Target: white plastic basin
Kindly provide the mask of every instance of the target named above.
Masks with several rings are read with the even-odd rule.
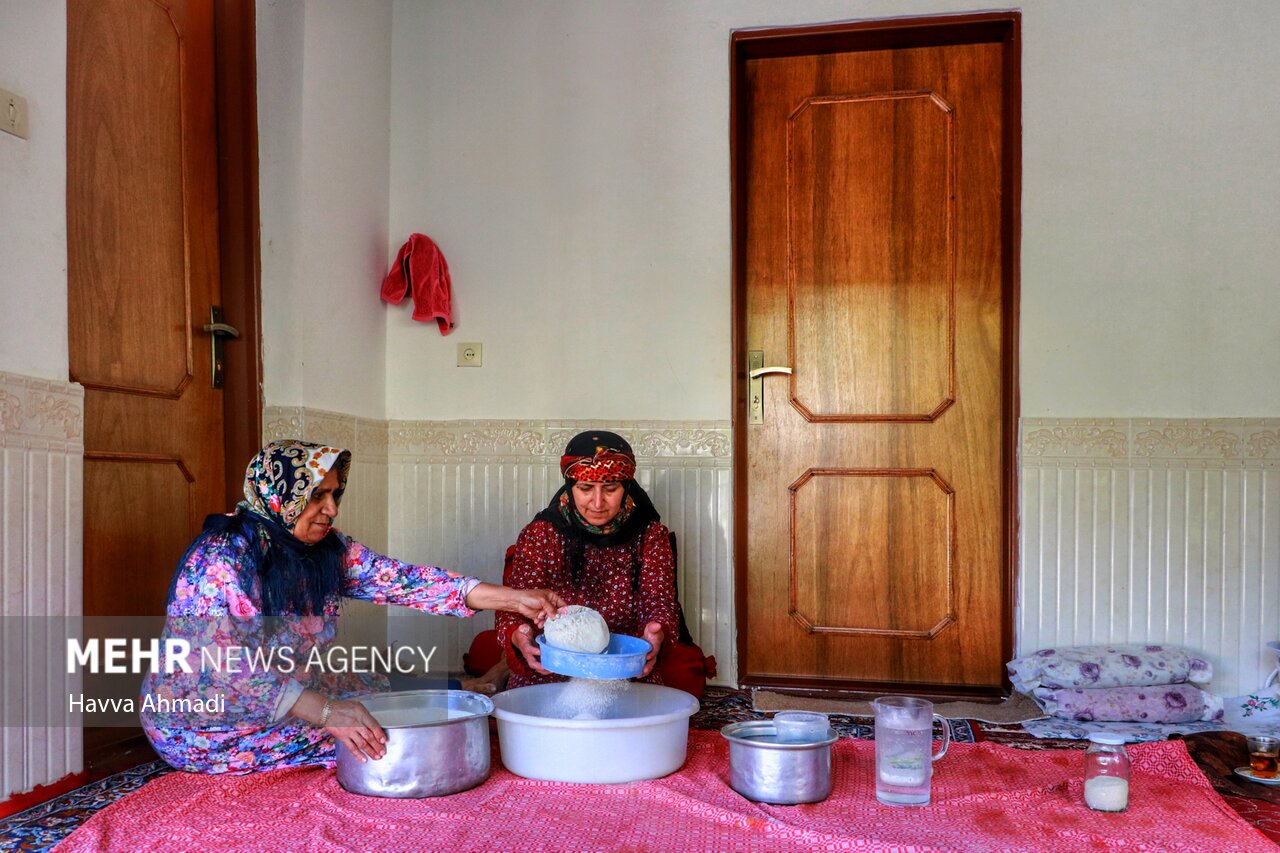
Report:
[[[659,778],[678,770],[684,763],[687,751],[689,718],[699,709],[698,701],[688,693],[670,687],[628,682],[621,684],[607,709],[591,708],[600,719],[569,719],[574,715],[563,700],[566,692],[580,689],[581,685],[568,682],[525,686],[493,696],[502,764],[513,773],[529,779],[578,783],[611,784]]]

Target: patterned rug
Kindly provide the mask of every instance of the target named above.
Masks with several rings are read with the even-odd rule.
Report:
[[[756,710],[751,692],[720,687],[708,687],[703,697],[701,710],[690,719],[690,728],[717,730],[732,722],[769,719],[772,713]],[[829,717],[831,727],[842,737],[869,740],[874,740],[874,725],[870,718],[835,713],[831,713]],[[952,741],[960,743],[974,743],[980,740],[973,721],[965,719],[948,719]]]
[[[173,771],[164,761],[155,760],[91,783],[19,813],[0,820],[0,850],[25,851],[48,851],[99,810],[142,787],[147,782]]]
[[[1002,702],[953,701],[935,703],[933,711],[944,718],[975,720],[986,723],[1019,723],[1043,718],[1047,716],[1031,697],[1016,692]],[[771,712],[783,710],[806,710],[865,717],[875,715],[870,701],[808,696],[796,693],[780,693],[759,688],[754,695],[754,706],[758,711]]]

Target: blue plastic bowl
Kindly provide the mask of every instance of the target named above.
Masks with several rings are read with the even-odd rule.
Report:
[[[541,651],[541,662],[543,667],[552,672],[567,676],[603,680],[632,678],[640,675],[644,668],[646,657],[652,646],[645,640],[627,635],[611,633],[609,644],[603,653],[593,654],[574,651],[552,645],[547,642],[544,635],[538,635],[536,641]]]

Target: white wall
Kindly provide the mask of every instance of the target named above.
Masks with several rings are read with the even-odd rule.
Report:
[[[704,419],[725,417],[729,404],[729,254],[726,35],[698,13],[699,4],[616,3],[424,3],[402,0],[395,4],[392,157],[392,232],[423,231],[437,239],[450,263],[459,327],[448,337],[393,311],[388,328],[388,414],[400,418]],[[482,341],[485,365],[478,369],[454,367],[456,341]]]
[[[386,547],[386,453],[369,453],[347,416],[382,419],[385,414],[385,321],[379,294],[390,239],[388,229],[391,5],[388,0],[259,0],[256,10],[259,113],[264,398],[268,408],[264,440],[288,435],[347,446],[355,455],[348,500],[338,526],[374,547]],[[354,601],[344,605],[343,641],[380,644],[386,637],[386,608]],[[302,406],[337,414],[314,423],[301,416],[281,422],[272,419],[282,410]]]
[[[1025,3],[1022,327],[1023,415],[1190,417],[1259,416],[1280,413],[1280,308],[1275,297],[1280,278],[1280,246],[1274,237],[1280,214],[1280,110],[1276,106],[1280,67],[1273,36],[1280,31],[1280,5],[1268,0],[1229,3],[1092,1]]]
[[[257,14],[262,254],[264,389],[268,405],[300,405],[370,417],[383,417],[385,392],[385,322],[378,296],[388,248],[389,118],[391,10],[388,0],[259,0]]]
[[[66,380],[68,376],[66,245],[66,4],[39,0],[5,0],[0,6],[0,86],[28,99],[30,135],[28,140],[0,132],[0,370],[32,377]]]
[[[388,329],[388,414],[394,418],[725,418],[729,416],[730,255],[728,38],[732,28],[969,11],[984,7],[954,0],[688,0],[684,2],[395,0],[393,48],[391,228],[396,237],[419,229],[437,238],[451,263],[460,327],[447,338],[393,310]],[[1280,4],[1265,0],[1227,4],[1160,0],[1027,0],[1023,9],[1022,409],[1024,415],[1256,416],[1280,412],[1280,371],[1280,336],[1275,297],[1280,251],[1270,236],[1280,215],[1280,111],[1274,108],[1280,65],[1272,36],[1280,30]],[[483,341],[485,366],[477,370],[454,367],[456,341]]]
[[[82,488],[82,392],[68,382],[66,196],[66,4],[35,0],[6,0],[0,4],[0,86],[28,100],[29,139],[0,133],[0,516],[0,610],[14,627],[25,616],[64,616],[81,612]],[[13,642],[16,628],[10,627],[8,644],[0,642],[7,715],[0,737],[0,800],[83,769],[81,730],[57,722],[61,717],[48,712],[75,683],[60,678],[41,655],[39,635]]]

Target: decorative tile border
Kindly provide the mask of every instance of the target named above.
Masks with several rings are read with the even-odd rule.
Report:
[[[1263,430],[1250,434],[1246,444],[1246,456],[1253,458],[1264,458],[1270,456],[1280,457],[1280,429]]]
[[[1157,458],[1198,458],[1239,459],[1244,430],[1238,419],[1187,419],[1183,420],[1161,419],[1136,419],[1131,422],[1132,455],[1136,457]]]
[[[1041,419],[1025,418],[1022,422],[1021,448],[1024,459],[1122,459],[1134,462],[1205,459],[1219,460],[1280,459],[1280,418],[1153,419],[1149,418],[1119,419]]]
[[[0,372],[0,430],[9,435],[58,442],[69,442],[78,447],[83,445],[84,393],[79,384],[50,381]]]
[[[428,458],[454,458],[458,456],[499,456],[520,459],[557,460],[568,440],[577,433],[595,427],[617,432],[631,443],[639,459],[660,459],[687,458],[729,463],[732,444],[730,422],[694,421],[605,423],[589,421],[522,421],[461,420],[457,421],[394,421],[389,424],[389,455]]]
[[[1128,455],[1128,421],[1105,419],[1024,419],[1022,426],[1023,432],[1022,449],[1023,455],[1036,457],[1123,458]]]
[[[386,459],[388,450],[388,427],[386,422],[339,413],[300,407],[267,406],[264,410],[263,425],[263,442],[286,438],[299,438],[303,440],[326,443],[349,449],[362,458]]]
[[[293,436],[339,444],[368,457],[411,456],[426,458],[453,458],[460,456],[557,458],[569,437],[595,426],[610,429],[628,438],[640,459],[682,458],[731,463],[732,431],[729,421],[643,421],[625,422],[509,420],[381,421],[304,407],[267,407],[264,417],[264,440]],[[1184,460],[1193,459],[1280,459],[1280,418],[1159,419],[1027,418],[1022,420],[1021,456],[1039,459]],[[6,411],[5,385],[0,384],[0,422],[7,428],[16,404],[10,400]],[[55,418],[66,409],[47,402],[30,412]]]

